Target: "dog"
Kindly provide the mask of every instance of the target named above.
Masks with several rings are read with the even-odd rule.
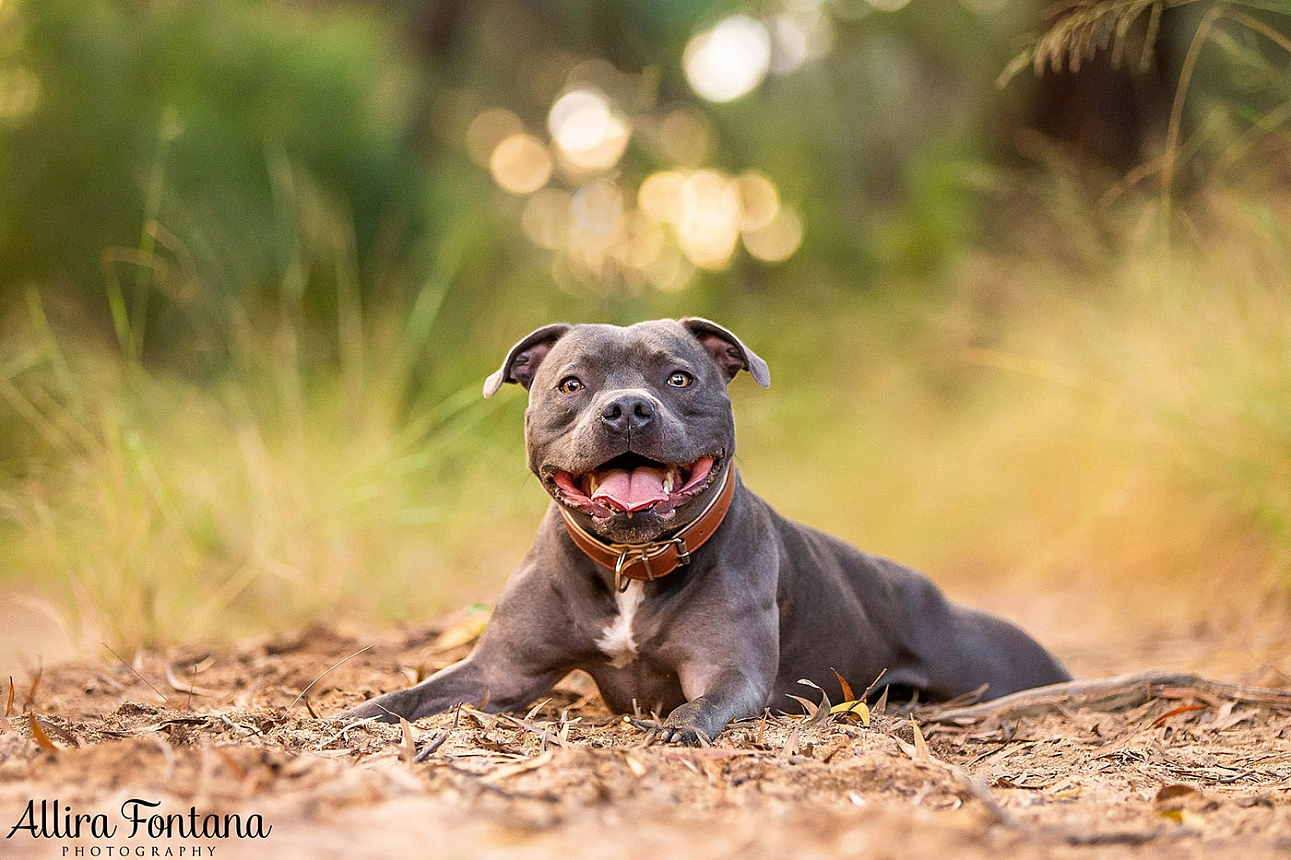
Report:
[[[768,707],[785,705],[801,679],[811,679],[839,701],[835,672],[859,685],[879,677],[888,690],[929,700],[953,699],[984,688],[984,699],[1071,679],[1065,668],[1032,638],[1007,621],[950,603],[926,576],[782,517],[744,485],[734,465],[735,429],[727,385],[742,371],[765,388],[771,379],[766,362],[728,330],[703,318],[647,321],[629,326],[551,324],[521,339],[483,386],[487,398],[511,382],[528,390],[525,430],[528,465],[553,500],[518,571],[509,579],[471,655],[415,686],[378,696],[340,715],[346,718],[413,719],[470,702],[495,712],[523,709],[576,667],[592,675],[607,706],[624,713],[639,707],[667,715],[656,732],[659,740],[690,745],[709,743],[734,719],[759,715]]]

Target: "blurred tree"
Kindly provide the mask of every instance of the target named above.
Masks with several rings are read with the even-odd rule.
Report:
[[[0,63],[9,77],[24,75],[36,95],[0,126],[0,291],[24,282],[57,285],[103,310],[104,282],[145,283],[164,294],[130,303],[156,310],[161,302],[183,310],[179,318],[209,316],[232,296],[275,295],[301,240],[332,241],[334,237],[305,237],[307,204],[331,209],[363,261],[379,243],[408,244],[426,229],[422,195],[425,179],[408,139],[418,74],[388,49],[381,22],[338,13],[323,15],[246,2],[147,4],[90,2],[86,0],[18,0],[1,5]],[[327,302],[327,291],[308,291],[311,300]],[[305,279],[332,277],[314,270]]]
[[[335,332],[348,292],[365,308],[402,312],[437,272],[450,271],[455,291],[443,307],[445,352],[481,333],[472,319],[486,301],[492,314],[577,311],[619,318],[713,305],[750,290],[790,295],[913,280],[925,284],[988,226],[1018,128],[1037,128],[1123,171],[1154,156],[1182,61],[1209,3],[1078,0],[1069,14],[1136,15],[1119,64],[1105,51],[1076,71],[993,85],[1040,11],[1032,0],[781,0],[755,8],[728,0],[542,0],[267,3],[242,0],[123,3],[100,0],[4,0],[0,13],[0,305],[11,306],[21,284],[57,289],[133,352],[182,353],[204,337],[217,342],[232,304],[284,313]],[[1275,119],[1289,86],[1258,35],[1216,29],[1215,51],[1203,53],[1193,87],[1215,148]],[[1216,104],[1229,107],[1224,129],[1210,121]]]

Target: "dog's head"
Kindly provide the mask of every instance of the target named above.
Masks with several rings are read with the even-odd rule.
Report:
[[[518,383],[530,391],[525,424],[529,466],[551,496],[591,530],[612,541],[626,543],[648,542],[694,518],[719,482],[734,453],[734,425],[726,385],[743,369],[765,388],[770,382],[767,364],[727,329],[699,318],[642,322],[631,326],[553,324],[534,331],[513,347],[500,368],[485,381],[484,396],[492,396],[505,383]]]

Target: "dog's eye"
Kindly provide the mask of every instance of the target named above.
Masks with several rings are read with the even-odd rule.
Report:
[[[557,389],[566,394],[572,394],[576,393],[584,388],[584,384],[577,377],[571,376],[564,378],[559,384]]]
[[[669,377],[667,381],[670,386],[680,388],[684,388],[689,386],[694,382],[693,378],[690,374],[683,371],[675,371]]]

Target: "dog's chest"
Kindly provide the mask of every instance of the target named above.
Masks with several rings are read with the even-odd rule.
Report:
[[[597,646],[609,659],[611,665],[616,668],[624,668],[638,657],[638,644],[634,630],[634,624],[637,619],[638,611],[644,599],[644,583],[633,580],[625,590],[615,595],[616,613],[602,629],[601,635],[596,639]]]

